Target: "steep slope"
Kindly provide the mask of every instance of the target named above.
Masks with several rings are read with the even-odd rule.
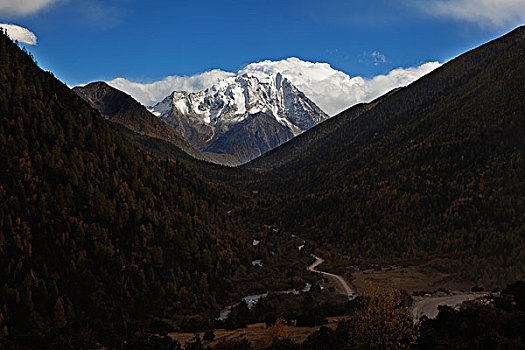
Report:
[[[196,147],[202,150],[230,154],[242,162],[252,159],[275,146],[274,141],[284,142],[328,118],[316,105],[279,73],[271,75],[263,73],[248,73],[226,79],[208,89],[196,93],[174,92],[152,108],[152,112],[172,126]],[[262,136],[256,140],[252,140],[256,134],[268,135],[277,128],[280,134],[275,138]],[[233,141],[247,138],[242,147]],[[235,127],[242,122],[244,126],[250,123],[250,127]]]
[[[460,56],[409,86],[398,91],[356,118],[349,118],[340,126],[293,160],[261,177],[252,187],[262,193],[273,193],[278,199],[268,211],[269,221],[281,221],[287,230],[309,235],[320,242],[330,242],[348,252],[352,263],[438,257],[452,258],[449,268],[458,275],[500,286],[513,279],[523,277],[525,246],[525,128],[525,28],[521,27],[501,38]],[[317,132],[315,127],[302,136]]]
[[[244,230],[230,212],[241,199],[222,186],[208,182],[178,161],[152,157],[139,151],[127,141],[96,111],[50,73],[42,72],[30,58],[4,35],[0,35],[0,343],[8,348],[46,348],[44,344],[55,343],[49,348],[98,348],[97,341],[111,348],[120,348],[123,342],[134,334],[142,334],[164,319],[216,308],[229,301],[241,288],[232,282],[251,267],[250,244],[242,238]],[[81,345],[75,343],[75,338],[82,338]]]
[[[315,148],[313,144],[322,143],[334,133],[338,128],[346,126],[349,121],[359,117],[365,112],[373,108],[383,100],[401,88],[397,88],[369,103],[358,104],[321,123],[307,132],[303,133],[257,158],[256,158],[241,167],[246,168],[257,168],[268,169],[282,166],[306,152]]]
[[[195,158],[200,159],[206,158],[203,154],[188,143],[184,138],[171,127],[154,116],[143,106],[127,94],[110,86],[103,82],[94,82],[82,87],[78,87],[72,88],[75,92],[110,121],[124,126],[134,132],[143,135],[168,141]]]

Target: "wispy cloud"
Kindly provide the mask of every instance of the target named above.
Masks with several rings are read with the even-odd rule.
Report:
[[[378,51],[374,51],[371,53],[371,57],[372,57],[374,61],[374,65],[376,65],[376,66],[382,63],[387,63],[387,59],[386,56]]]
[[[122,23],[128,11],[126,7],[122,5],[122,0],[115,1],[103,0],[76,0],[78,5],[81,10],[81,14],[87,18],[93,25],[100,29],[107,30],[116,27]]]
[[[35,34],[26,28],[17,25],[11,24],[0,24],[0,28],[6,29],[8,36],[12,39],[30,45],[37,45],[37,38]]]
[[[50,5],[59,1],[60,0],[0,0],[0,15],[17,15],[22,16],[32,14],[37,12]]]
[[[272,74],[279,72],[328,114],[333,115],[357,103],[370,101],[395,88],[407,85],[440,66],[440,62],[429,62],[416,67],[395,69],[384,75],[379,75],[369,79],[358,76],[352,77],[341,71],[334,69],[327,63],[303,61],[294,57],[274,62],[269,60],[250,64],[236,73],[240,74],[257,71]],[[203,90],[223,79],[234,76],[236,74],[220,70],[214,70],[197,75],[187,77],[172,76],[150,84],[137,83],[123,78],[119,78],[109,81],[108,84],[128,93],[144,105],[151,105],[161,100],[174,91],[186,91],[193,92]]]
[[[434,16],[448,17],[460,20],[464,20],[477,23],[482,26],[498,26],[519,24],[525,21],[525,0],[426,0],[424,1],[418,0],[414,3],[423,11]]]

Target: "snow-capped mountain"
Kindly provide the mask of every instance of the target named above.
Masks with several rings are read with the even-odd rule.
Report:
[[[150,109],[154,114],[172,126],[194,145],[205,151],[232,155],[241,163],[250,160],[288,140],[328,118],[326,114],[291,83],[279,73],[269,74],[261,72],[249,72],[222,80],[206,90],[192,93],[176,91]]]

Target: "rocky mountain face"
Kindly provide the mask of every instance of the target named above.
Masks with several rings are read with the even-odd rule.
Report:
[[[247,73],[226,79],[205,90],[195,93],[175,92],[151,108],[151,112],[171,126],[187,139],[194,146],[207,153],[231,155],[238,164],[244,163],[274,148],[325,120],[329,117],[289,81],[279,73],[271,75],[257,72],[258,73]]]
[[[174,129],[154,116],[143,106],[126,93],[114,88],[103,82],[95,82],[85,86],[72,88],[74,92],[96,109],[107,119],[113,123],[121,125],[135,133],[149,137],[160,139],[173,144],[186,153],[198,159],[207,159],[204,155],[187,141]]]

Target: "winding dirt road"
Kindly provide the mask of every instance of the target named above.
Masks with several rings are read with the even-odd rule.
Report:
[[[336,282],[342,289],[345,293],[349,299],[354,299],[357,295],[356,291],[352,289],[343,277],[338,275],[318,270],[315,268],[324,262],[324,260],[316,255],[312,254],[312,256],[315,260],[315,262],[308,266],[307,270],[312,272],[321,274],[330,278],[336,281]]]
[[[477,299],[488,296],[491,293],[484,292],[472,293],[474,292],[464,293],[458,293],[457,294],[438,296],[428,296],[416,299],[412,305],[412,314],[415,320],[417,320],[424,315],[430,318],[435,318],[438,313],[438,306],[441,305],[456,307],[465,301]],[[311,255],[315,260],[312,264],[307,267],[307,270],[312,272],[321,274],[335,281],[349,298],[350,299],[357,297],[357,293],[347,282],[342,276],[318,270],[317,267],[322,264],[325,260],[313,254]]]

